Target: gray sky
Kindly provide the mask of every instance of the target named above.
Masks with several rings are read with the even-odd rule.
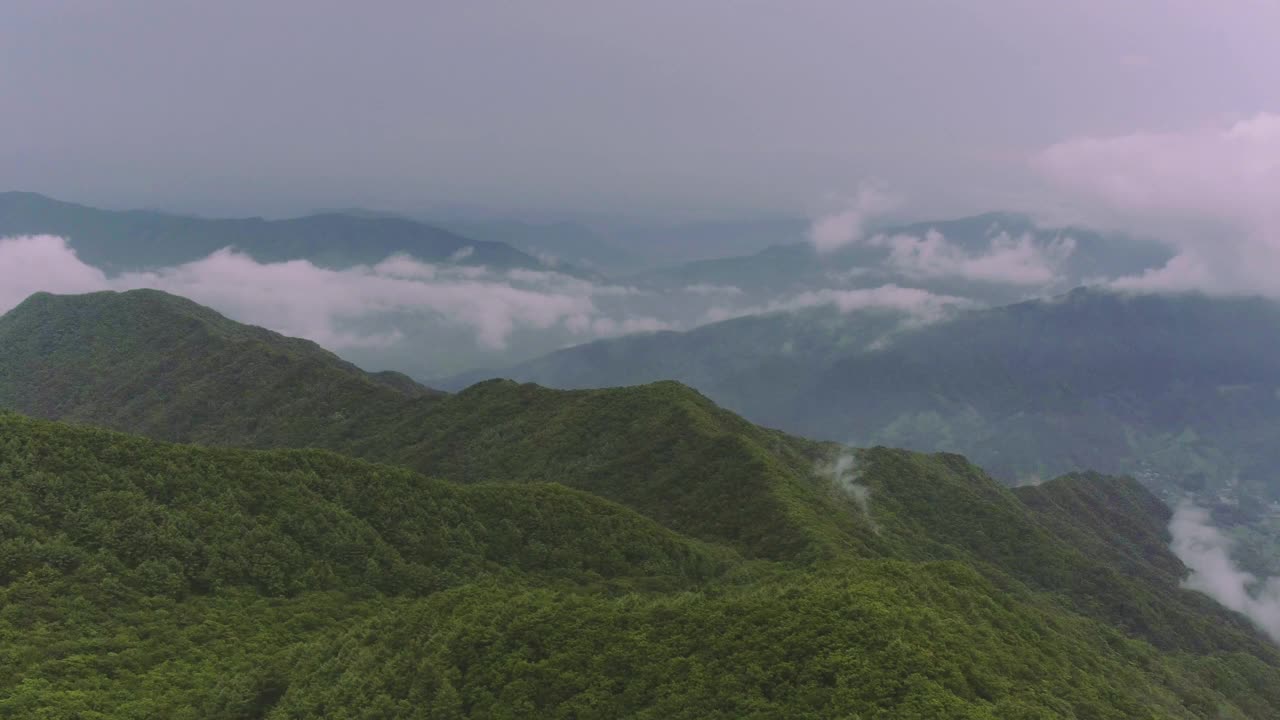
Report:
[[[447,204],[708,214],[753,210],[815,211],[876,178],[921,214],[1020,207],[1042,199],[1032,157],[1076,138],[1197,130],[1280,109],[1280,4],[1271,0],[1078,0],[1062,3],[1016,0],[829,2],[667,2],[303,2],[76,2],[8,0],[0,5],[0,189],[27,189],[106,206],[156,206],[212,213],[284,213],[337,204],[412,210]]]

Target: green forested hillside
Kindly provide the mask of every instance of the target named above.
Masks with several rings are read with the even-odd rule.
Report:
[[[100,424],[165,440],[251,447],[320,447],[461,482],[555,482],[619,502],[674,531],[731,547],[749,557],[813,561],[848,555],[981,561],[1036,587],[1055,587],[1084,611],[1145,633],[1155,642],[1176,646],[1178,618],[1205,608],[1169,604],[1181,564],[1163,567],[1158,593],[1128,587],[1125,575],[1087,569],[1086,538],[1068,537],[1067,547],[1042,543],[1023,549],[1021,539],[1063,532],[1054,516],[1030,525],[1020,501],[956,455],[929,457],[882,449],[861,452],[856,459],[857,484],[874,498],[875,515],[870,517],[834,476],[839,446],[812,442],[755,426],[677,383],[586,391],[559,391],[505,381],[486,382],[449,396],[365,374],[314,345],[235,323],[191,302],[152,290],[65,297],[38,294],[0,320],[0,405],[39,416]],[[1125,484],[1143,500],[1128,509],[1164,557],[1164,506]],[[1202,634],[1182,632],[1193,647],[1213,646]],[[1064,514],[1090,517],[1097,511],[1083,506]]]
[[[419,597],[484,576],[519,584],[573,587],[602,593],[691,587],[725,571],[734,560],[733,552],[681,538],[639,515],[596,497],[551,484],[492,484],[461,486],[320,451],[251,451],[172,446],[101,430],[71,427],[0,414],[0,665],[0,717],[63,717],[84,698],[105,717],[149,715],[119,711],[116,702],[143,708],[165,695],[165,718],[191,700],[195,687],[213,702],[239,680],[222,663],[241,662],[240,672],[271,672],[257,665],[342,619],[378,611],[395,597]],[[146,683],[177,683],[161,691]],[[182,677],[197,668],[204,676]]]
[[[216,312],[185,299],[154,290],[136,290],[125,293],[103,292],[72,297],[37,293],[0,318],[0,406],[35,416],[103,425],[168,440],[251,446],[323,446],[337,444],[353,426],[378,422],[377,418],[395,415],[404,406],[428,403],[439,395],[401,376],[365,373],[313,343],[230,321]]]
[[[682,538],[617,505],[559,486],[534,483],[458,485],[318,451],[203,449],[4,415],[0,422],[0,717],[304,718],[309,717],[674,717],[1117,718],[1270,717],[1280,706],[1280,662],[1272,650],[1210,613],[1199,621],[1238,640],[1233,648],[1162,648],[1071,610],[1050,588],[1035,589],[976,557],[987,550],[972,537],[997,531],[989,516],[963,517],[985,501],[955,508],[956,528],[927,539],[941,519],[878,496],[885,483],[912,485],[911,467],[872,456],[858,479],[873,483],[868,511],[876,520],[882,558],[849,553],[812,563],[741,560],[732,550]],[[962,481],[988,503],[1009,496],[977,473]],[[1028,552],[1061,553],[1048,533],[1020,539]],[[918,457],[918,463],[954,466],[958,459]]]
[[[497,570],[548,571],[555,574],[707,576],[729,556],[683,539],[635,513],[600,498],[554,484],[512,483],[463,485],[428,479],[404,469],[371,465],[323,451],[276,451],[272,453],[167,445],[107,431],[34,421],[0,414],[5,521],[23,532],[4,541],[2,579],[13,580],[55,557],[55,566],[72,574],[117,572],[141,589],[162,589],[174,598],[222,587],[245,586],[276,596],[311,590],[363,587],[392,593],[430,591],[482,572]]]
[[[0,415],[0,717],[675,717],[1270,718],[1280,711],[1280,652],[1243,618],[1178,585],[1187,569],[1168,551],[1168,508],[1135,481],[1084,473],[1010,491],[960,456],[812,442],[753,425],[679,383],[567,392],[497,380],[444,396],[397,376],[369,375],[312,345],[237,324],[179,298],[148,291],[66,298],[39,294],[0,320],[0,404],[36,414],[203,445],[172,445],[101,429]]]
[[[753,426],[686,387],[673,383],[592,391],[557,391],[505,381],[484,382],[431,405],[424,413],[352,445],[349,450],[359,456],[391,461],[465,482],[498,478],[534,482],[557,481],[621,502],[673,528],[705,539],[727,542],[754,556],[778,558],[829,554],[856,526],[833,509],[834,501],[814,467],[831,453],[830,447]]]
[[[306,659],[306,681],[281,699],[282,716],[380,717],[380,713],[410,717],[546,717],[735,718],[745,717],[884,718],[1138,718],[1267,717],[1280,699],[1274,689],[1275,668],[1242,653],[1213,657],[1158,653],[1143,643],[1126,640],[1108,629],[1010,595],[959,563],[914,564],[867,560],[824,574],[794,573],[718,592],[612,599],[535,590],[510,595],[485,587],[448,592],[350,631]],[[383,642],[389,636],[408,639],[404,645]]]

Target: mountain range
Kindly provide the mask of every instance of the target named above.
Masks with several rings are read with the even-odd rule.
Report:
[[[961,456],[807,440],[754,425],[675,381],[597,390],[556,390],[498,379],[445,395],[400,376],[364,372],[311,343],[235,323],[193,303],[152,290],[84,296],[35,295],[0,318],[0,407],[23,415],[0,413],[0,715],[215,717],[812,717],[985,718],[1273,717],[1280,706],[1280,651],[1243,617],[1180,585],[1189,571],[1169,550],[1170,509],[1135,480],[1082,472],[1011,491]]]
[[[965,454],[1011,485],[1087,469],[1134,474],[1169,502],[1190,494],[1214,508],[1220,520],[1238,529],[1255,570],[1277,572],[1271,504],[1280,500],[1272,470],[1280,461],[1280,307],[1268,300],[1129,294],[1082,288],[1054,298],[961,313],[927,324],[895,313],[816,310],[738,318],[682,333],[668,332],[606,340],[567,349],[492,374],[562,388],[601,387],[673,378],[699,389],[715,401],[753,421],[802,435],[862,445],[880,444]],[[473,373],[437,382],[446,389],[472,382]]]
[[[701,260],[646,271],[627,278],[640,287],[668,289],[695,285],[733,287],[760,299],[830,287],[873,288],[888,284],[925,289],[939,295],[958,297],[985,304],[1003,304],[1083,284],[1133,275],[1164,264],[1170,257],[1169,249],[1158,242],[1078,227],[1045,225],[1022,213],[994,212],[962,218],[850,230],[837,246],[818,248],[799,227],[777,236],[780,240],[755,253]]]
[[[305,259],[323,267],[338,268],[377,263],[400,253],[428,263],[447,262],[504,269],[515,268],[546,269],[540,260],[500,242],[476,241],[431,225],[400,217],[330,213],[280,220],[258,218],[210,219],[143,210],[109,211],[57,200],[31,192],[0,192],[0,237],[49,234],[65,237],[82,261],[110,272],[159,268],[195,261],[224,248],[233,248],[263,263]]]

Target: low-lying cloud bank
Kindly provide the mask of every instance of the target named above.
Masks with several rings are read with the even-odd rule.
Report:
[[[1123,289],[1158,291],[1200,291],[1224,294],[1259,294],[1280,298],[1280,178],[1280,114],[1260,113],[1250,118],[1202,129],[1179,132],[1138,132],[1122,136],[1078,138],[1050,146],[1033,158],[1033,164],[1087,222],[1115,226],[1162,240],[1174,246],[1176,256],[1162,267],[1114,282]]]
[[[1175,511],[1169,526],[1172,537],[1172,550],[1192,572],[1184,583],[1185,587],[1205,593],[1224,606],[1245,615],[1274,640],[1280,643],[1280,578],[1261,579],[1239,568],[1231,558],[1232,540],[1211,524],[1208,511],[1185,501]]]
[[[716,307],[707,313],[705,320],[713,322],[749,315],[782,312],[790,312],[819,307],[834,307],[844,314],[865,310],[887,310],[901,313],[911,322],[919,323],[936,321],[957,310],[975,306],[975,302],[964,298],[932,293],[922,289],[889,284],[878,287],[858,289],[824,289],[803,292],[763,304],[732,308]]]
[[[396,313],[432,316],[473,330],[478,346],[500,350],[516,328],[547,329],[557,327],[588,338],[667,328],[668,324],[654,317],[606,315],[596,299],[637,292],[630,288],[595,284],[556,273],[516,270],[500,274],[483,268],[427,264],[399,255],[374,265],[340,270],[322,269],[305,260],[262,264],[235,250],[224,249],[198,261],[154,271],[126,273],[112,277],[82,262],[61,237],[41,235],[0,239],[0,312],[5,312],[37,290],[64,294],[154,287],[215,308],[235,319],[315,341],[332,349],[387,346],[401,339],[399,330],[365,333],[348,330],[352,323],[372,316]]]
[[[938,320],[954,309],[972,306],[971,300],[893,284],[861,289],[816,289],[762,301],[749,301],[740,288],[707,284],[687,286],[675,299],[626,286],[597,283],[553,272],[518,269],[500,272],[483,267],[428,264],[401,255],[374,264],[339,270],[320,268],[304,259],[266,264],[228,248],[197,261],[146,272],[132,272],[111,276],[81,261],[61,237],[41,235],[0,238],[0,314],[35,292],[73,293],[153,288],[179,295],[216,309],[234,319],[314,341],[335,351],[394,347],[426,319],[470,330],[480,351],[503,351],[519,330],[554,331],[572,343],[639,332],[675,329],[752,314],[798,311],[827,305],[845,313],[865,310],[899,311],[910,324]]]

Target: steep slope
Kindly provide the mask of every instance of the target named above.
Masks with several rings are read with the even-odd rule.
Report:
[[[1023,504],[1036,513],[1039,522],[1072,546],[1093,557],[1106,559],[1129,574],[1149,579],[1179,579],[1186,570],[1169,551],[1170,537],[1168,529],[1171,513],[1168,507],[1133,478],[1106,476],[1095,473],[1078,473],[1063,476],[1039,485],[1014,488],[1012,492]]]
[[[243,219],[208,219],[144,211],[108,211],[59,201],[33,193],[0,192],[0,235],[51,234],[66,237],[83,262],[112,271],[168,266],[196,260],[225,247],[233,247],[263,262],[304,258],[324,267],[345,267],[378,262],[393,254],[406,254],[426,262],[446,262],[465,252],[458,262],[502,268],[543,268],[540,261],[503,243],[474,241],[447,231],[404,218],[323,214],[285,220]]]
[[[1179,589],[1187,570],[1169,549],[1167,533],[1168,510],[1156,497],[1130,479],[1088,475],[1063,477],[1046,484],[1039,492],[1006,489],[961,456],[949,454],[927,455],[880,447],[858,452],[842,485],[859,488],[860,510],[865,513],[876,536],[868,546],[883,556],[921,561],[961,561],[972,567],[995,569],[994,578],[1012,578],[1034,590],[1050,594],[1076,613],[1093,618],[1166,649],[1201,652],[1247,649],[1268,655],[1273,651],[1248,622],[1199,594]]]

